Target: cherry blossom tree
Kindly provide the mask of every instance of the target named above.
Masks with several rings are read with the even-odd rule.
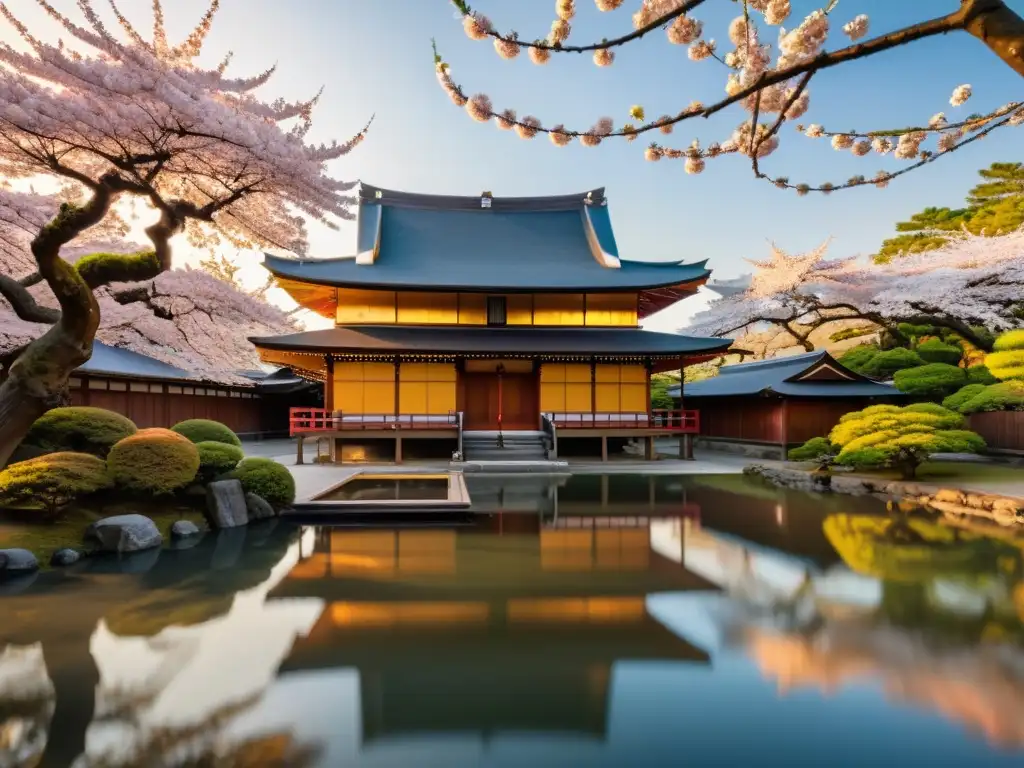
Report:
[[[37,277],[3,280],[0,291],[23,322],[52,322],[48,330],[24,349],[0,385],[0,464],[5,460],[38,415],[64,399],[68,374],[88,359],[104,307],[111,308],[95,290],[114,283],[152,280],[171,268],[171,238],[183,232],[194,245],[207,246],[225,241],[239,248],[274,247],[304,252],[308,218],[334,226],[339,219],[352,219],[352,182],[340,182],[328,174],[327,164],[351,151],[364,138],[366,127],[347,142],[313,146],[306,139],[317,98],[293,103],[261,100],[254,92],[270,80],[275,68],[250,78],[229,78],[226,73],[230,56],[212,70],[201,67],[197,60],[221,0],[213,0],[192,33],[178,46],[167,40],[161,0],[153,0],[153,32],[148,41],[111,0],[109,4],[121,34],[109,30],[91,0],[76,2],[84,22],[77,23],[45,0],[35,2],[66,31],[69,40],[51,44],[32,33],[5,2],[0,2],[0,14],[22,39],[26,51],[0,43],[0,175],[10,179],[50,178],[71,189],[58,208],[40,208],[11,192],[0,198],[0,222],[14,246],[27,235]],[[66,251],[102,230],[119,198],[136,197],[152,208],[156,219],[145,231],[150,243],[144,251],[92,254],[72,263]],[[43,281],[56,299],[60,317],[35,315],[23,289],[35,279]],[[47,221],[34,229],[42,213]]]
[[[977,38],[1018,74],[1024,76],[1024,20],[1001,0],[962,0],[951,13],[867,39],[870,25],[867,15],[847,15],[837,23],[838,0],[810,12],[793,29],[782,28],[793,12],[791,0],[732,0],[740,12],[728,27],[729,50],[723,50],[706,33],[703,23],[693,15],[707,0],[641,0],[632,18],[633,30],[611,39],[581,44],[568,44],[578,0],[555,0],[555,18],[547,35],[529,42],[514,31],[504,32],[464,0],[451,0],[460,13],[466,35],[476,41],[491,41],[499,57],[513,60],[525,52],[535,65],[546,65],[558,54],[591,54],[598,68],[613,65],[616,50],[663,29],[670,44],[687,47],[688,59],[724,68],[726,97],[711,106],[692,100],[678,112],[649,119],[641,105],[631,107],[630,122],[619,124],[612,117],[601,117],[589,128],[569,128],[562,124],[544,125],[537,117],[495,107],[490,97],[482,93],[469,96],[434,46],[436,77],[453,102],[480,123],[492,122],[526,140],[545,133],[555,146],[565,146],[576,140],[589,148],[618,137],[632,142],[642,135],[670,134],[683,121],[710,116],[738,103],[749,113],[729,136],[703,146],[698,139],[683,147],[669,147],[653,141],[645,151],[646,160],[680,159],[688,174],[702,173],[708,160],[730,155],[749,157],[755,177],[802,195],[813,191],[824,193],[866,185],[885,186],[893,179],[933,161],[1004,127],[1024,123],[1024,102],[1013,102],[981,114],[948,119],[942,111],[916,126],[835,132],[817,124],[797,125],[798,131],[810,138],[827,138],[834,149],[863,157],[874,153],[914,162],[898,170],[882,170],[872,176],[856,175],[843,184],[799,182],[763,172],[758,162],[778,149],[783,123],[803,117],[810,107],[810,80],[821,71],[937,35],[963,30]],[[973,94],[970,84],[951,86],[950,106],[961,107]],[[598,11],[611,12],[625,5],[624,0],[594,0]],[[840,30],[850,44],[825,50],[831,34]],[[771,27],[779,27],[777,46],[764,43]],[[930,139],[936,140],[932,149],[921,147]],[[925,12],[937,3],[920,3]]]
[[[867,320],[899,337],[898,324],[907,323],[948,327],[979,348],[990,349],[991,339],[977,330],[978,325],[994,331],[1021,327],[1024,304],[1024,228],[1000,237],[976,236],[965,230],[938,249],[901,258],[881,265],[857,257],[826,260],[828,241],[805,254],[790,255],[773,245],[770,260],[750,262],[756,267],[748,289],[713,302],[707,310],[696,315],[685,333],[697,335],[727,336],[769,325],[783,330],[808,351],[814,348],[808,338],[814,329],[841,320]]]

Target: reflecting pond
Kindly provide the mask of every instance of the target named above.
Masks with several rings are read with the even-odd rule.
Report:
[[[0,584],[0,766],[114,767],[209,766],[439,767],[484,766],[831,766],[900,765],[1020,766],[1024,761],[1024,539],[1005,529],[890,509],[874,499],[818,496],[774,489],[738,476],[585,476],[557,477],[466,476],[476,514],[455,522],[403,520],[365,525],[303,528],[280,520],[206,537],[189,549],[166,549],[119,560],[89,559],[68,570],[41,573],[29,582]]]

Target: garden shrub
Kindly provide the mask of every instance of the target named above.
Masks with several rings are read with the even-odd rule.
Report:
[[[111,487],[112,483],[105,461],[91,454],[74,452],[56,452],[10,465],[0,473],[0,505],[12,506],[41,504],[51,513],[74,500]]]
[[[999,380],[992,374],[987,366],[983,364],[970,366],[966,370],[968,383],[973,384],[978,384],[987,385],[997,383]]]
[[[200,462],[197,477],[201,482],[208,482],[219,476],[232,471],[244,457],[242,449],[236,446],[213,441],[205,441],[196,444]]]
[[[966,414],[995,411],[1010,410],[1024,410],[1024,381],[1010,380],[987,386],[961,405],[960,412]]]
[[[245,491],[253,493],[261,497],[276,508],[288,506],[294,501],[296,491],[294,478],[286,467],[270,459],[253,457],[242,460],[232,473],[232,477],[239,479]]]
[[[1024,330],[1014,330],[999,336],[994,342],[993,351],[986,356],[985,363],[993,375],[1000,380],[1024,380]]]
[[[974,397],[987,388],[986,384],[968,384],[956,392],[946,397],[942,402],[942,406],[950,410],[962,413],[963,406]]]
[[[834,453],[833,447],[827,438],[823,437],[816,437],[810,439],[802,445],[789,450],[787,455],[790,461],[813,461]]]
[[[865,364],[860,372],[868,376],[880,379],[890,379],[897,371],[925,365],[925,361],[913,351],[905,348],[896,348],[879,352]]]
[[[138,428],[131,420],[120,414],[101,408],[82,406],[53,408],[35,421],[23,442],[50,452],[74,452],[91,454],[100,458],[105,458],[114,444],[136,432]]]
[[[945,343],[937,338],[932,338],[917,345],[914,351],[927,363],[943,363],[957,367],[963,358],[963,351],[960,347]]]
[[[863,373],[864,368],[880,351],[879,346],[872,344],[863,344],[852,348],[837,359],[844,366],[858,373]]]
[[[241,441],[235,433],[225,425],[217,421],[204,419],[189,419],[174,425],[171,430],[182,435],[194,443],[207,442],[216,442],[241,447]]]
[[[906,394],[918,397],[934,399],[941,399],[951,394],[964,386],[967,382],[965,370],[953,365],[942,363],[932,363],[925,365],[896,371],[894,377],[894,383],[897,389]]]
[[[182,435],[167,429],[153,428],[142,430],[120,441],[112,448],[108,457],[108,468],[116,484],[129,491],[159,494],[170,493],[192,482],[195,477],[200,464],[199,452],[195,445]]]
[[[904,479],[913,479],[918,466],[932,454],[947,452],[975,453],[986,447],[983,439],[974,432],[962,429],[965,420],[962,415],[933,403],[922,403],[908,406],[878,405],[844,415],[830,433],[829,440],[841,449],[836,459],[837,463],[854,467],[892,467],[898,469]]]

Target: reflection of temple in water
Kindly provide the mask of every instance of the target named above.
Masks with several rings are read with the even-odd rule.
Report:
[[[606,732],[613,664],[624,661],[708,662],[705,653],[681,639],[647,612],[646,597],[650,592],[707,589],[709,585],[680,564],[650,549],[650,526],[654,518],[636,514],[613,518],[549,516],[504,510],[479,518],[479,524],[457,529],[317,530],[288,576],[270,593],[270,598],[318,598],[326,604],[309,635],[298,638],[280,670],[282,681],[303,671],[353,667],[358,670],[363,741],[420,733],[560,732],[603,738]]]

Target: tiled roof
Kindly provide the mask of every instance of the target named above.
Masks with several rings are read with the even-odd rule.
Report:
[[[893,387],[864,377],[843,366],[824,350],[748,363],[723,366],[717,376],[697,382],[685,384],[683,391],[684,398],[754,395],[769,392],[787,396],[802,397],[892,397],[902,395]],[[823,367],[830,369],[832,377],[801,381],[801,378]],[[668,389],[670,396],[679,397],[679,385]]]
[[[481,198],[411,194],[361,186],[357,250],[363,257],[300,260],[267,254],[263,264],[277,277],[316,284],[381,289],[409,288],[414,290],[601,291],[652,289],[693,283],[691,293],[710,275],[703,260],[690,264],[633,261],[620,257],[603,190],[555,197],[492,198],[490,208],[481,208]]]
[[[184,370],[139,353],[106,345],[100,342],[94,342],[91,359],[77,369],[81,373],[101,374],[142,378],[200,380],[198,377]]]
[[[677,355],[723,351],[729,347],[731,341],[727,339],[692,337],[627,328],[619,329],[597,328],[476,327],[456,326],[404,326],[388,325],[340,327],[271,337],[249,338],[252,343],[264,349],[326,352],[367,351],[374,352],[403,351],[445,354],[513,353],[524,354],[592,354]]]

